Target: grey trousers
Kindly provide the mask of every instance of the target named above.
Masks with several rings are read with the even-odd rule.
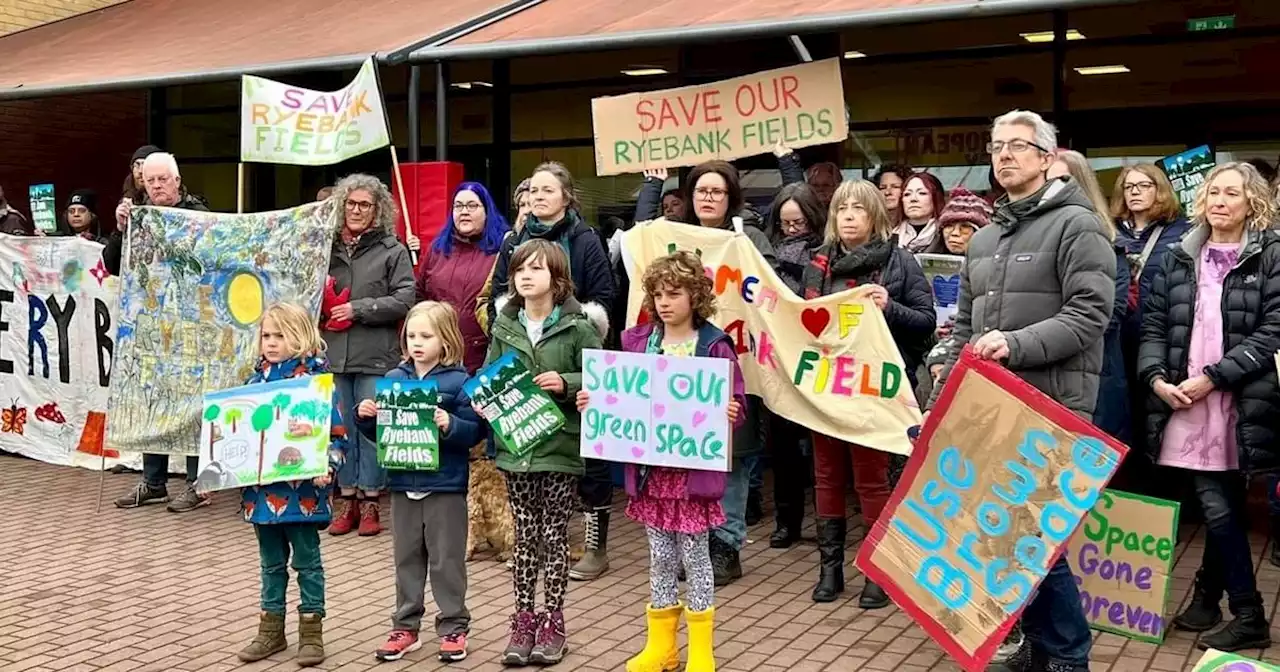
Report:
[[[428,578],[439,613],[435,620],[437,635],[441,637],[453,634],[468,633],[471,616],[465,605],[467,574],[465,558],[468,527],[466,494],[460,493],[434,493],[419,501],[411,500],[404,492],[393,492],[391,496],[393,547],[396,575],[396,609],[392,619],[393,629],[419,632],[425,610],[424,595]]]

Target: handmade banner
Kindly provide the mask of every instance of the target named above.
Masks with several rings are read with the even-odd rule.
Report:
[[[1280,666],[1245,657],[1232,653],[1227,653],[1213,649],[1209,649],[1204,654],[1191,672],[1280,672]]]
[[[329,201],[274,212],[232,215],[152,207],[135,207],[124,254],[114,371],[108,408],[107,445],[118,450],[198,455],[202,394],[241,385],[251,375],[258,356],[258,324],[266,307],[282,300],[300,305],[317,318],[333,240],[333,204]]]
[[[1170,180],[1184,211],[1189,218],[1199,187],[1216,164],[1215,155],[1207,144],[1160,159],[1160,166]]]
[[[1070,537],[1122,460],[1127,448],[996,363],[978,360],[966,346],[918,439],[917,446],[888,505],[865,539],[855,563],[968,672],[984,669],[1038,585],[1062,553]]]
[[[495,437],[507,451],[517,456],[525,454],[563,428],[566,418],[548,394],[533,383],[533,377],[520,359],[513,352],[509,352],[482,369],[464,384],[464,390],[494,430]]]
[[[117,280],[108,274],[101,260],[102,246],[79,237],[17,237],[0,234],[0,391],[0,449],[58,465],[101,466],[102,435],[115,337]]]
[[[328,474],[334,382],[332,373],[243,386],[205,394],[200,437],[200,464],[195,486],[198,491],[204,492],[286,481],[308,480]]]
[[[53,233],[57,227],[57,210],[54,192],[54,184],[46,184],[29,185],[29,203],[32,215],[32,222],[35,228],[46,233]]]
[[[732,398],[732,362],[722,358],[694,357],[673,357],[651,354],[586,350],[583,354],[583,389],[589,393],[589,403],[582,416],[581,453],[583,457],[636,464],[729,472],[732,466],[732,436],[727,411]]]
[[[374,62],[371,57],[364,64],[353,81],[339,91],[323,92],[300,88],[251,75],[242,75],[241,132],[241,161],[318,166],[334,164],[390,144],[387,120]]]
[[[679,250],[697,251],[714,283],[718,313],[711,321],[726,331],[735,343],[749,394],[761,396],[772,411],[804,427],[846,441],[898,454],[909,454],[912,449],[905,430],[920,423],[921,415],[899,352],[881,314],[862,287],[805,302],[789,290],[745,235],[730,231],[672,223],[661,219],[631,228],[623,237],[624,262],[631,280],[627,320],[630,325],[642,319],[643,289],[639,279],[650,262]]]
[[[377,381],[375,397],[377,408],[377,452],[379,465],[389,470],[437,471],[439,467],[439,432],[434,420],[434,413],[438,405],[438,384],[434,381],[392,380],[382,379]]]
[[[707,84],[592,99],[592,115],[597,174],[601,176],[641,172],[648,169],[694,165],[712,159],[730,160],[770,152],[780,140],[791,149],[843,141],[849,136],[839,59],[827,59]]]
[[[1077,582],[1085,615],[1093,628],[1134,639],[1158,644],[1163,641],[1166,627],[1165,613],[1176,544],[1179,503],[1113,490],[1105,490],[1069,542],[1065,555]]]
[[[960,279],[965,260],[962,255],[922,254],[915,255],[932,287],[936,313],[937,325],[942,326],[953,320],[957,311],[960,292]]]

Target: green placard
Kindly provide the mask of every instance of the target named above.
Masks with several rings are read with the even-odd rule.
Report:
[[[565,424],[563,413],[547,393],[533,383],[533,377],[520,359],[509,351],[465,383],[464,389],[492,427],[495,437],[506,451],[518,457],[526,454],[535,447],[556,434]]]
[[[1234,29],[1235,25],[1235,15],[1218,16],[1190,19],[1187,22],[1187,30],[1191,32],[1197,32]]]
[[[435,381],[378,380],[376,387],[377,421],[377,452],[379,465],[388,470],[435,471],[439,470],[439,431],[433,417],[438,404],[438,389]]]

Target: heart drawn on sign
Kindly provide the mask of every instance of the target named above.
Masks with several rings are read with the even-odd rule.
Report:
[[[638,459],[643,456],[645,452],[644,449],[638,446],[633,446],[631,449],[632,456]]]
[[[604,444],[601,442],[597,442],[592,448],[597,455],[603,455],[604,449]]]
[[[820,337],[830,321],[830,315],[829,311],[823,308],[805,308],[801,314],[801,321],[806,330],[815,337]]]
[[[653,416],[660,418],[664,415],[665,411],[665,405],[661,403],[656,403],[652,405]]]
[[[665,370],[668,364],[667,360],[663,359],[664,358],[659,358],[657,362],[656,367],[660,372]]]
[[[605,354],[605,360],[606,364],[611,365],[616,361],[616,354],[612,353]]]
[[[695,428],[707,420],[707,414],[702,411],[696,411],[692,417],[692,426]]]
[[[606,405],[611,405],[615,404],[618,400],[616,396],[612,394],[608,394],[605,398]]]

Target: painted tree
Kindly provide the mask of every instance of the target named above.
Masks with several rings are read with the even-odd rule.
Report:
[[[274,408],[273,404],[265,404],[256,408],[251,416],[251,423],[252,429],[260,434],[260,439],[258,473],[260,478],[262,473],[265,450],[266,433],[274,423],[275,419]]]
[[[234,434],[237,432],[237,424],[243,417],[243,411],[234,408],[227,411],[224,420],[231,425],[231,433]]]
[[[221,410],[219,406],[215,404],[206,408],[203,417],[205,421],[210,423],[211,427],[210,432],[210,459],[214,460],[213,452],[214,438],[217,433],[217,427],[216,422],[221,414]]]
[[[291,401],[291,397],[289,395],[282,393],[278,393],[273,399],[271,403],[275,410],[274,416],[276,420],[279,420],[284,409],[288,407]]]

